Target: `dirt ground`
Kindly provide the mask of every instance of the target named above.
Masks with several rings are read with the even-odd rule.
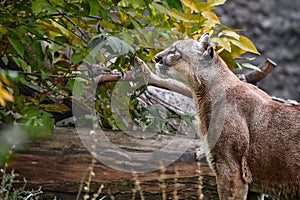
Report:
[[[259,87],[266,91],[268,94],[289,99],[300,100],[300,1],[272,0],[254,0],[250,1],[242,0],[228,0],[224,5],[217,8],[216,12],[222,16],[221,19],[222,23],[236,29],[245,29],[241,34],[248,36],[255,44],[262,55],[257,58],[253,63],[256,64],[260,63],[264,58],[269,58],[277,63],[278,66],[270,75],[260,82]]]

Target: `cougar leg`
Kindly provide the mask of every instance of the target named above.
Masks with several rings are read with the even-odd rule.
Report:
[[[220,170],[216,178],[217,182],[217,187],[220,200],[246,200],[247,198],[248,188],[248,184],[244,182],[242,178],[241,171],[239,170],[229,171],[231,170]]]

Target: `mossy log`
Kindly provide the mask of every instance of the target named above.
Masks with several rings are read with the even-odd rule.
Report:
[[[82,199],[84,194],[88,194],[85,189],[92,168],[94,174],[91,178],[89,189],[89,195],[95,194],[103,183],[100,197],[107,195],[107,199],[113,198],[118,199],[140,199],[141,195],[146,199],[162,199],[165,194],[167,199],[174,199],[175,195],[181,199],[199,199],[199,167],[194,155],[195,149],[200,140],[194,139],[189,149],[184,152],[182,156],[173,163],[163,169],[150,172],[140,173],[133,173],[117,170],[105,165],[98,160],[93,164],[93,158],[91,154],[83,144],[75,128],[56,128],[53,134],[47,137],[30,142],[25,149],[17,152],[14,156],[14,161],[9,163],[7,171],[14,169],[20,180],[27,179],[27,188],[34,189],[42,186],[43,196],[44,199],[52,199],[55,197],[58,199]],[[113,143],[136,152],[143,151],[155,148],[159,145],[171,140],[174,135],[158,135],[158,137],[143,138],[137,139],[122,132],[118,132],[106,131],[106,136],[110,138]],[[217,194],[214,174],[210,170],[204,158],[199,162],[200,166],[204,199],[217,199]],[[181,135],[182,139],[184,140],[187,136]],[[172,149],[167,153],[172,154]],[[88,138],[88,130],[86,135]]]

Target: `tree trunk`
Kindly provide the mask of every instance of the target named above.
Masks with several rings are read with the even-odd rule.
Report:
[[[15,168],[15,173],[19,174],[18,179],[27,179],[27,188],[33,189],[42,186],[43,199],[52,199],[56,196],[59,199],[75,199],[79,196],[81,200],[86,193],[91,196],[96,193],[102,184],[104,186],[99,197],[107,196],[105,199],[115,198],[113,199],[163,199],[165,194],[167,199],[175,199],[175,195],[180,199],[199,199],[200,192],[199,187],[199,167],[195,159],[194,153],[198,143],[200,144],[199,139],[194,139],[189,148],[182,156],[173,163],[163,169],[144,173],[131,173],[113,169],[105,165],[98,161],[95,162],[91,154],[83,144],[80,138],[85,137],[89,137],[89,131],[79,137],[75,128],[56,128],[53,134],[45,138],[33,141],[23,150],[16,153],[13,162],[9,163],[7,171]],[[138,138],[130,136],[122,132],[116,132],[108,131],[104,133],[110,140],[114,144],[129,151],[140,152],[150,151],[165,143],[173,139],[174,135],[158,135],[146,138],[142,137]],[[210,170],[204,158],[199,162],[200,166],[204,199],[218,199],[214,174]],[[171,149],[167,152],[171,156],[178,149]],[[184,142],[187,136],[177,136]],[[89,188],[89,193],[86,192],[85,187]],[[91,181],[88,180],[90,176]]]

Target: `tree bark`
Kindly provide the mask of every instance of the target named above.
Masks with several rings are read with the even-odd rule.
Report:
[[[111,168],[97,161],[93,164],[93,158],[90,153],[83,144],[77,133],[76,129],[72,128],[56,128],[53,134],[46,138],[40,139],[30,142],[26,148],[18,152],[14,155],[14,161],[8,164],[7,173],[14,168],[20,180],[27,179],[27,188],[33,189],[42,186],[43,199],[52,199],[56,196],[59,199],[76,199],[78,195],[81,200],[86,193],[85,188],[92,170],[95,175],[90,177],[91,179],[89,189],[89,195],[96,194],[99,188],[103,183],[103,188],[99,197],[107,196],[106,200],[110,197],[117,199],[141,199],[141,194],[146,199],[162,199],[162,195],[166,195],[167,199],[174,199],[174,191],[179,199],[199,199],[199,169],[194,155],[195,149],[200,143],[198,139],[194,139],[189,149],[176,161],[162,170],[144,173],[129,173]],[[142,152],[153,150],[171,140],[175,135],[163,135],[161,134],[147,138],[137,138],[130,136],[122,132],[116,132],[108,131],[104,133],[112,142],[120,147],[129,151]],[[217,199],[216,185],[214,175],[209,168],[206,162],[205,157],[199,162],[201,173],[204,199]],[[178,136],[184,141],[187,136]],[[89,132],[87,129],[85,137],[89,137]],[[171,150],[167,153],[171,154],[177,150]]]

